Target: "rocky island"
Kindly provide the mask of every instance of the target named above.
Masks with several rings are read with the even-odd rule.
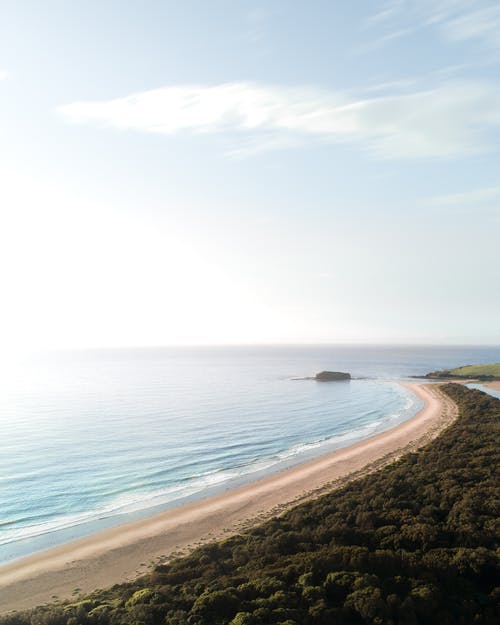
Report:
[[[323,371],[316,374],[314,379],[318,381],[333,381],[350,380],[351,378],[350,373],[342,372],[327,371]]]

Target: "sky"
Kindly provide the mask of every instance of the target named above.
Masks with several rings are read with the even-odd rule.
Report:
[[[199,344],[348,343],[500,344],[500,4],[484,0],[310,0],[211,0],[73,0],[0,0],[0,344],[3,352],[28,349]]]

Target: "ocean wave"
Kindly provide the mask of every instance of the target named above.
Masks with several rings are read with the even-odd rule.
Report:
[[[50,513],[42,523],[39,514],[15,519],[18,525],[7,520],[0,528],[0,545],[6,545],[17,541],[33,539],[51,533],[72,528],[116,516],[146,510],[153,507],[170,504],[176,501],[201,494],[209,489],[220,487],[259,473],[277,469],[281,466],[291,466],[313,456],[354,443],[394,425],[394,421],[406,419],[414,413],[419,405],[419,400],[409,391],[398,385],[393,385],[399,397],[404,399],[404,403],[396,410],[372,419],[380,411],[368,409],[363,418],[369,418],[368,423],[357,423],[353,429],[353,420],[350,421],[351,429],[344,431],[335,431],[308,441],[302,441],[270,455],[252,458],[249,462],[236,463],[237,454],[225,454],[233,463],[231,467],[209,469],[178,479],[176,483],[153,490],[123,492],[106,503],[83,512],[50,518]],[[233,443],[227,447],[232,450],[241,448],[249,452],[248,447],[240,443]],[[197,462],[192,463],[188,461],[186,465],[197,466]]]

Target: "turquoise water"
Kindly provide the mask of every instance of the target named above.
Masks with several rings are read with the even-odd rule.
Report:
[[[6,561],[193,498],[205,496],[308,459],[390,427],[414,415],[421,401],[394,380],[464,363],[500,361],[500,348],[446,348],[270,347],[265,348],[208,348],[113,350],[54,353],[10,363],[2,373],[4,384],[0,392],[0,561]],[[336,383],[320,383],[292,378],[311,375],[323,369],[344,370],[361,379]]]

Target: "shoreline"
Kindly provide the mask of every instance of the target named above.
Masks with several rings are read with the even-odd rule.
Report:
[[[498,380],[494,381],[492,381],[483,383],[483,385],[496,391],[500,391],[500,381]]]
[[[437,384],[401,383],[424,401],[424,407],[413,417],[390,429],[348,446],[272,475],[207,498],[194,501],[149,517],[105,530],[84,538],[25,557],[0,567],[0,613],[29,608],[48,602],[76,598],[81,594],[133,579],[146,572],[154,564],[188,552],[199,545],[241,532],[304,501],[311,499],[375,470],[430,441],[457,416],[456,405],[441,393]]]
[[[485,388],[488,388],[495,391],[500,391],[500,380],[487,381],[483,381],[475,378],[467,379],[458,378],[454,379],[447,380],[448,382],[453,383],[466,385],[471,383],[479,385]],[[444,381],[440,383],[445,383]]]
[[[41,532],[19,536],[13,540],[0,545],[0,569],[6,565],[44,551],[97,534],[108,529],[155,516],[165,511],[239,487],[294,467],[360,441],[391,428],[415,415],[420,407],[415,403],[419,400],[413,392],[408,390],[400,396],[405,403],[398,411],[392,410],[380,415],[379,419],[361,425],[357,424],[353,429],[328,434],[322,438],[320,433],[314,440],[296,441],[289,447],[234,467],[229,466],[217,471],[212,471],[208,477],[223,477],[213,481],[207,480],[203,486],[197,485],[193,488],[192,483],[196,484],[197,479],[187,483],[185,490],[171,495],[162,493],[161,486],[152,492],[151,498],[145,498],[137,503],[130,503],[130,508],[124,507],[93,514],[91,512],[85,520],[54,527]],[[382,380],[385,384],[389,383],[404,390],[398,380]],[[198,481],[204,480],[202,475]]]
[[[242,464],[236,463],[236,467],[228,466],[210,473],[205,480],[202,472],[197,480],[190,480],[174,493],[162,492],[161,486],[151,492],[152,497],[145,497],[141,500],[105,510],[100,513],[98,507],[89,513],[86,519],[71,522],[71,506],[66,508],[70,513],[62,516],[62,521],[70,519],[69,523],[39,528],[31,532],[28,524],[26,533],[11,539],[7,530],[4,542],[0,541],[0,568],[25,558],[99,533],[109,529],[152,517],[164,512],[198,500],[205,499],[284,471],[348,446],[391,428],[415,415],[423,404],[414,393],[401,385],[401,380],[382,379],[373,381],[378,385],[383,384],[392,386],[403,402],[400,406],[378,410],[376,418],[366,423],[351,424],[351,429],[345,429],[345,422],[340,432],[330,432],[322,437],[320,433],[315,433],[311,440],[296,441],[278,451]],[[352,406],[350,419],[356,418],[358,411]],[[275,433],[274,442],[279,442],[279,433]]]

